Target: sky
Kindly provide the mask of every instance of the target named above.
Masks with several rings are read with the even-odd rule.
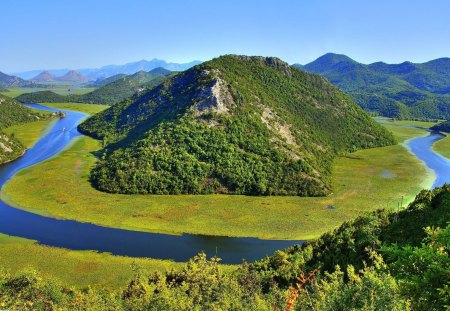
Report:
[[[389,63],[399,63],[405,61],[422,62],[441,57],[450,57],[450,0],[375,0],[371,1],[353,0],[76,0],[1,0],[0,5],[0,71],[11,73],[35,69],[86,68],[157,58],[173,62],[204,61],[225,54],[236,54],[276,56],[290,63],[307,63],[328,52],[345,54],[362,63],[381,61]]]

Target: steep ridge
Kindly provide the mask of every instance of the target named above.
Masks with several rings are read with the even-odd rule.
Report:
[[[82,132],[103,140],[106,147],[102,158],[92,172],[91,178],[94,185],[103,191],[129,193],[225,193],[259,195],[294,195],[311,196],[324,195],[331,192],[330,178],[331,164],[334,156],[359,149],[387,145],[394,142],[392,136],[376,123],[344,94],[322,77],[301,71],[276,58],[253,57],[229,55],[209,61],[177,75],[151,90],[133,98],[126,100],[91,118],[78,127]]]

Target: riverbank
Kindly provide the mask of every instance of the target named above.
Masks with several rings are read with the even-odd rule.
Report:
[[[396,208],[402,197],[404,204],[412,200],[417,193],[430,182],[432,177],[423,164],[401,145],[359,151],[347,157],[337,159],[334,168],[334,181],[335,191],[333,195],[323,198],[277,197],[256,197],[225,195],[211,195],[193,196],[117,195],[100,192],[92,188],[88,180],[89,172],[95,161],[94,153],[100,149],[99,142],[87,137],[79,137],[70,147],[50,160],[20,172],[5,186],[1,196],[4,201],[12,205],[31,212],[53,217],[88,222],[110,227],[141,231],[175,234],[190,233],[194,234],[234,236],[239,237],[257,237],[265,239],[309,239],[314,238],[346,221],[366,212],[380,208]],[[397,125],[389,125],[399,141],[427,134],[425,130],[404,127]],[[69,193],[66,189],[73,189]]]

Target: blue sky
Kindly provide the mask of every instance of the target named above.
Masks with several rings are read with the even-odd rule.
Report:
[[[379,0],[375,1],[349,0],[176,0],[93,0],[64,1],[58,0],[2,0],[0,4],[0,71],[9,72],[40,69],[96,67],[111,64],[120,64],[145,59],[159,58],[175,62],[187,62],[193,60],[207,60],[219,55],[231,53],[255,55],[276,56],[290,63],[307,63],[327,52],[343,53],[361,62],[368,63],[381,60],[390,63],[398,63],[406,60],[421,62],[437,58],[450,56],[450,0]]]

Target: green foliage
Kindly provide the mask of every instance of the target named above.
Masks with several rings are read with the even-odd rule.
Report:
[[[190,193],[227,193],[257,195],[288,195],[317,196],[329,193],[332,160],[335,156],[365,148],[388,145],[394,142],[393,137],[366,114],[341,92],[321,77],[296,70],[278,59],[240,56],[224,56],[205,63],[178,75],[136,98],[126,100],[91,118],[79,126],[80,131],[103,141],[105,146],[104,155],[92,172],[91,179],[95,186],[106,192],[167,194]]]
[[[389,65],[381,62],[368,65],[361,64],[343,55],[327,54],[309,64],[300,67],[308,71],[322,74],[343,90],[359,105],[368,111],[377,113],[384,116],[403,119],[450,119],[450,76],[445,69],[450,67],[450,59],[439,59],[421,64],[415,64],[407,62],[396,65]]]
[[[12,135],[7,135],[2,132],[2,130],[13,125],[37,120],[49,117],[43,114],[37,113],[26,107],[20,104],[16,101],[4,95],[0,95],[0,164],[14,159],[20,156],[25,151],[25,147]]]

